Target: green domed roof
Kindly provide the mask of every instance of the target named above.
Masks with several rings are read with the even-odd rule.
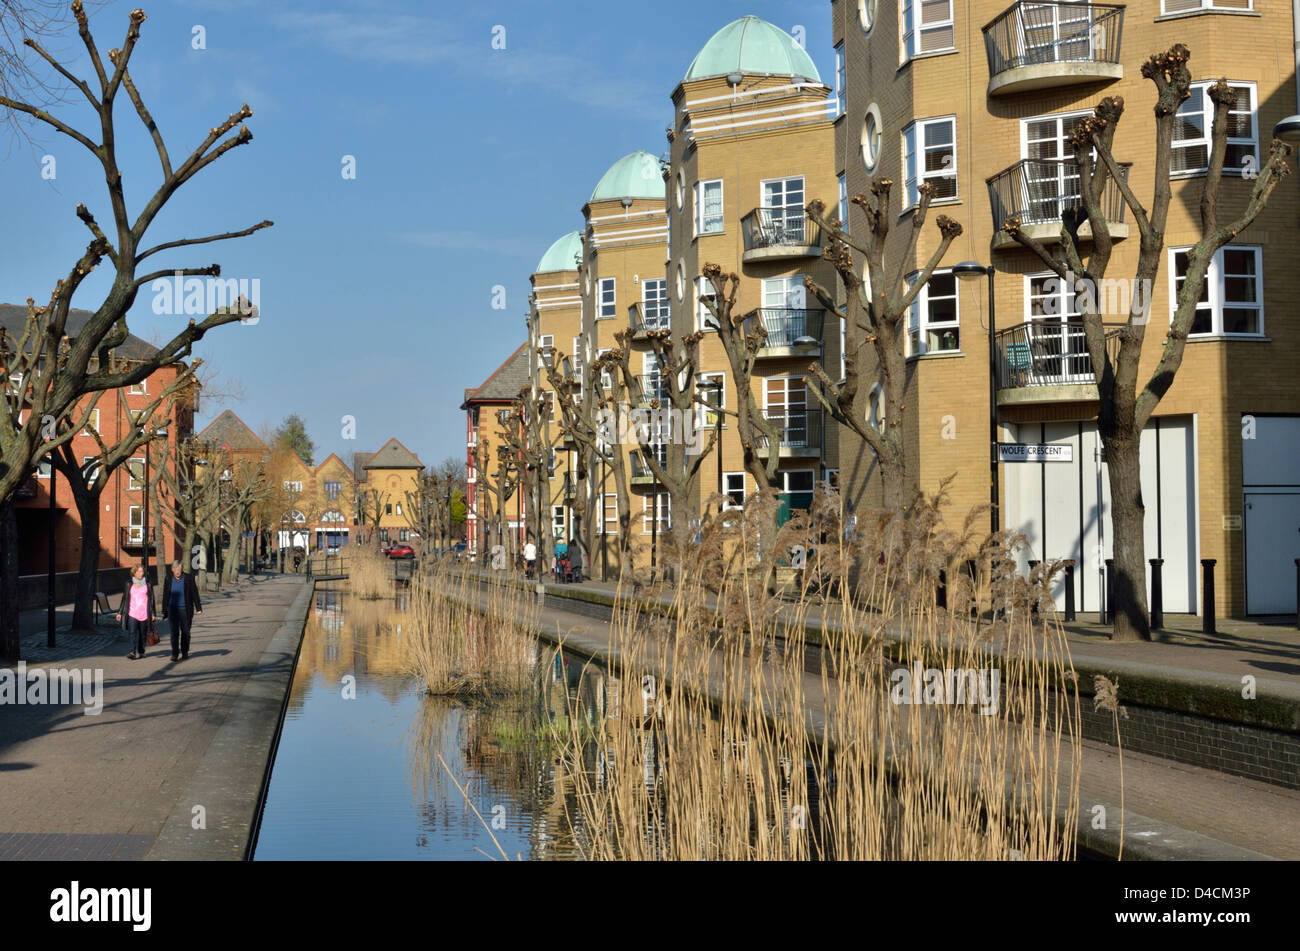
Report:
[[[642,149],[619,159],[601,178],[591,196],[590,202],[626,198],[665,199],[665,186],[658,158]]]
[[[790,34],[770,23],[753,16],[745,16],[723,27],[707,42],[692,62],[684,78],[690,80],[729,74],[735,72],[798,76],[820,82],[820,76],[812,59]]]
[[[561,271],[576,271],[582,254],[582,244],[580,232],[572,231],[556,240],[545,253],[533,273],[543,273]]]

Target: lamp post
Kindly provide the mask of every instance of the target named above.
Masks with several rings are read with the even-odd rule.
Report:
[[[990,473],[991,529],[994,534],[1000,530],[997,416],[996,387],[996,328],[994,282],[995,268],[991,265],[986,267],[974,261],[965,261],[953,266],[952,271],[962,281],[977,280],[981,275],[988,278],[988,299],[989,395]]]
[[[55,530],[56,507],[55,494],[57,471],[55,465],[54,451],[52,449],[48,456],[49,475],[48,488],[48,536],[47,540],[48,552],[47,601],[47,647],[52,648],[56,647],[55,632],[56,614],[55,593],[56,571]]]
[[[149,521],[150,499],[150,477],[151,449],[153,440],[159,438],[166,440],[168,433],[167,428],[155,430],[145,443],[142,531],[143,563],[146,582],[150,582],[150,568],[149,564],[150,544],[150,528]]]
[[[718,491],[721,497],[719,505],[719,515],[724,511],[726,502],[723,480],[722,435],[723,424],[722,401],[722,395],[725,385],[724,380],[714,379],[708,379],[700,382],[699,387],[705,390],[711,390],[718,394],[716,405],[716,417],[714,422],[717,432],[717,438],[715,448],[717,473]]]

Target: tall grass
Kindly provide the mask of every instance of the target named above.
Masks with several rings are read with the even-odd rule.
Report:
[[[583,851],[594,859],[1064,859],[1072,857],[1078,806],[1079,708],[1068,652],[1043,584],[1051,565],[1027,581],[1010,569],[1008,537],[979,538],[968,521],[959,535],[944,527],[938,497],[858,527],[840,524],[838,498],[823,495],[810,512],[776,530],[771,499],[748,504],[742,521],[706,523],[700,543],[681,546],[672,618],[646,614],[634,600],[623,600],[613,620],[611,649],[620,674],[594,718],[576,698],[570,720],[593,722],[595,738],[572,734],[564,756],[580,813]],[[913,671],[919,669],[998,671],[999,702],[986,716],[966,703],[903,704],[899,670]],[[798,545],[810,554],[793,601],[772,594],[776,556]],[[786,636],[820,620],[834,625],[811,652],[804,636]],[[945,609],[935,605],[940,570],[947,578]]]
[[[393,590],[393,572],[389,559],[373,547],[359,545],[349,550],[346,563],[349,587],[352,594],[360,599],[378,599],[391,597]]]
[[[523,693],[532,687],[532,673],[538,659],[536,599],[500,579],[482,588],[468,575],[452,566],[434,565],[412,591],[409,612],[411,631],[405,642],[407,668],[418,676],[427,694],[471,699]]]

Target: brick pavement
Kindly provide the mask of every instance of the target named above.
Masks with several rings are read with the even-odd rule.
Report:
[[[47,858],[139,857],[156,838],[301,587],[302,577],[275,575],[204,595],[204,614],[196,617],[190,658],[178,664],[170,663],[166,623],[159,625],[164,640],[142,660],[127,660],[128,643],[109,630],[99,635],[61,635],[53,663],[31,656],[28,666],[102,669],[104,708],[100,715],[86,715],[80,706],[20,705],[0,707],[0,764],[4,793],[0,800],[0,857]],[[24,630],[44,643],[44,611],[24,615]]]

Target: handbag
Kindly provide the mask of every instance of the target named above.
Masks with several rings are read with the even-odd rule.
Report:
[[[156,623],[150,621],[150,628],[146,636],[146,645],[151,647],[159,644],[160,638],[156,628]]]

